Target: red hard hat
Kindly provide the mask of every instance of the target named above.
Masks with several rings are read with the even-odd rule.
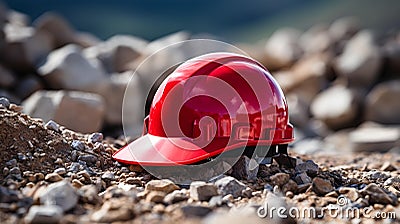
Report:
[[[229,53],[211,53],[191,59],[177,67],[174,72],[165,79],[158,89],[152,102],[149,115],[145,120],[144,131],[143,135],[114,154],[113,158],[119,162],[131,164],[138,164],[146,166],[168,166],[180,164],[192,164],[218,155],[225,151],[251,146],[267,146],[283,144],[287,144],[293,141],[293,126],[289,124],[287,104],[281,88],[265,68],[253,59],[241,55]]]

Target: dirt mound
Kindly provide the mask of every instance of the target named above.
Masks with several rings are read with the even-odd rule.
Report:
[[[20,168],[21,172],[28,170],[35,172],[41,172],[45,173],[52,172],[56,166],[55,162],[58,158],[62,158],[65,162],[69,161],[71,150],[70,146],[60,133],[45,128],[42,122],[38,119],[32,119],[27,115],[17,112],[4,109],[0,109],[0,169],[3,170],[7,164],[14,163]],[[1,172],[0,177],[2,181],[5,177],[6,172]]]

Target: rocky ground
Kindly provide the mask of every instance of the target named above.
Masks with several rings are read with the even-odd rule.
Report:
[[[262,219],[257,216],[257,210],[267,202],[271,206],[289,208],[316,208],[318,212],[331,205],[338,205],[338,198],[346,197],[346,206],[351,208],[370,209],[369,217],[361,216],[351,221],[367,223],[376,221],[397,222],[393,214],[400,215],[400,177],[400,157],[397,152],[377,153],[349,153],[338,155],[300,155],[290,153],[297,158],[295,169],[280,167],[276,164],[259,166],[255,179],[245,175],[221,176],[210,182],[193,182],[189,185],[180,186],[167,179],[157,179],[138,166],[127,166],[111,160],[111,154],[127,143],[122,140],[103,138],[103,134],[97,133],[83,135],[70,130],[52,121],[45,123],[20,112],[21,107],[9,103],[3,97],[1,101],[0,118],[0,156],[1,160],[0,215],[0,223],[13,223],[20,222],[33,223],[56,222],[66,223],[87,222],[111,222],[122,221],[140,223],[241,223],[245,222],[264,223],[269,217]],[[276,215],[269,221],[284,222],[313,222],[322,221],[347,222],[348,220],[327,215],[319,219],[304,219],[300,217],[281,219]],[[391,215],[392,219],[371,218],[377,213]],[[246,167],[234,166],[236,173],[247,173]]]
[[[294,124],[296,141],[289,147],[290,155],[298,158],[294,168],[283,168],[276,164],[262,165],[252,171],[241,165],[236,165],[225,175],[208,182],[196,182],[186,185],[179,185],[170,180],[156,178],[138,166],[128,166],[112,161],[111,154],[132,140],[123,136],[121,111],[126,87],[131,87],[126,96],[129,100],[129,121],[125,128],[136,136],[141,132],[147,92],[160,74],[167,75],[172,71],[171,66],[208,51],[206,47],[197,51],[177,44],[166,53],[151,57],[149,63],[139,66],[150,55],[167,45],[196,38],[187,32],[179,32],[150,42],[134,36],[117,35],[103,41],[90,34],[75,30],[64,18],[52,13],[46,13],[32,22],[26,15],[0,5],[0,98],[0,119],[0,223],[33,223],[56,222],[67,223],[120,222],[149,223],[219,223],[314,222],[399,222],[400,170],[400,65],[400,32],[394,31],[378,35],[372,31],[359,26],[354,18],[343,18],[328,24],[318,24],[305,31],[288,28],[279,29],[267,39],[253,44],[236,44],[242,49],[266,66],[281,86],[288,101],[290,121]],[[333,217],[327,214],[323,217],[312,219],[300,217],[280,219],[276,213],[273,219],[257,217],[265,215],[265,202],[271,207],[306,209],[312,208],[316,211],[356,209],[370,212],[355,218]]]

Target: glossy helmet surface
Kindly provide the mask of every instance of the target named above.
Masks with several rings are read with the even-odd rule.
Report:
[[[151,166],[168,166],[182,164],[192,164],[230,150],[241,147],[263,145],[268,146],[272,145],[287,144],[293,141],[293,128],[288,119],[288,107],[282,91],[278,84],[266,69],[256,61],[245,56],[229,53],[211,53],[194,58],[185,62],[178,67],[162,82],[153,99],[149,115],[145,120],[143,135],[114,154],[113,158],[122,163],[146,165]]]

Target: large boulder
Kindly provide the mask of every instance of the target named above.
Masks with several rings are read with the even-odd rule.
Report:
[[[34,23],[35,28],[39,31],[44,31],[50,34],[54,40],[54,46],[57,47],[57,48],[67,44],[73,43],[75,38],[74,39],[75,32],[70,25],[64,18],[59,15],[54,13],[48,12],[49,13],[45,13],[35,20]]]
[[[8,24],[4,27],[5,37],[5,43],[3,47],[3,52],[0,57],[0,58],[6,65],[14,70],[22,72],[29,72],[35,70],[35,65],[41,62],[53,48],[53,40],[47,32],[37,31],[30,27],[25,27],[14,25]]]
[[[357,121],[358,116],[359,118],[360,104],[358,95],[356,92],[341,85],[336,85],[331,87],[317,95],[311,105],[311,112],[315,118],[323,121],[326,125],[332,129],[338,129],[353,126]]]
[[[362,125],[358,128],[350,132],[348,136],[352,150],[359,152],[362,151],[366,152],[379,151],[384,152],[389,150],[395,147],[400,147],[400,128],[396,127],[388,127],[369,124],[367,123]]]
[[[87,58],[96,58],[101,61],[108,73],[122,72],[126,71],[130,69],[130,64],[134,62],[142,53],[147,45],[147,41],[144,40],[137,37],[125,35],[117,35],[112,37],[106,41],[92,47],[85,49],[84,53]]]
[[[57,89],[63,89],[87,91],[90,88],[102,82],[105,82],[107,77],[100,63],[96,59],[89,60],[83,57],[81,48],[76,45],[68,45],[51,52],[48,56],[45,62],[38,67],[38,72],[51,87]]]
[[[375,42],[374,38],[372,33],[368,31],[363,31],[358,33],[350,40],[349,40],[344,49],[344,52],[338,57],[334,66],[335,71],[341,76],[348,80],[349,85],[353,86],[364,87],[368,87],[372,85],[376,80],[379,75],[383,60],[382,59],[382,54],[379,48]]]
[[[137,134],[141,133],[143,122],[144,101],[145,96],[142,92],[141,81],[138,76],[133,74],[134,73],[129,71],[123,73],[111,75],[107,82],[104,82],[88,90],[88,91],[96,93],[104,97],[106,107],[105,122],[109,125],[121,125],[122,121],[122,115],[124,112],[125,119],[124,124],[128,132],[132,131]]]
[[[295,94],[305,102],[305,103],[310,104],[314,98],[321,90],[325,86],[327,81],[326,77],[329,73],[331,68],[330,63],[331,56],[328,54],[315,54],[301,59],[293,65],[290,70],[282,71],[274,73],[274,77],[275,77],[282,88],[286,93],[291,93]]]
[[[299,45],[300,31],[292,28],[283,28],[274,32],[268,40],[265,46],[265,51],[268,56],[269,60],[267,63],[267,67],[272,70],[281,69],[279,68],[287,67],[294,63],[298,59],[299,59],[302,53],[302,49]]]
[[[315,25],[301,35],[300,40],[300,45],[305,53],[305,54],[309,54],[325,52],[329,50],[333,45],[333,38],[331,37],[327,26],[321,25]]]
[[[41,118],[45,121],[53,120],[62,125],[63,125],[72,130],[84,133],[90,133],[98,131],[101,129],[104,117],[105,110],[104,101],[102,97],[96,94],[92,94],[88,93],[71,91],[37,91],[23,102],[24,112],[32,116]]]
[[[366,109],[365,107],[366,115],[366,119],[372,121],[388,124],[400,124],[400,105],[399,101],[400,97],[400,79],[395,81],[389,81],[378,85],[373,88],[371,92],[367,95],[366,102]]]

